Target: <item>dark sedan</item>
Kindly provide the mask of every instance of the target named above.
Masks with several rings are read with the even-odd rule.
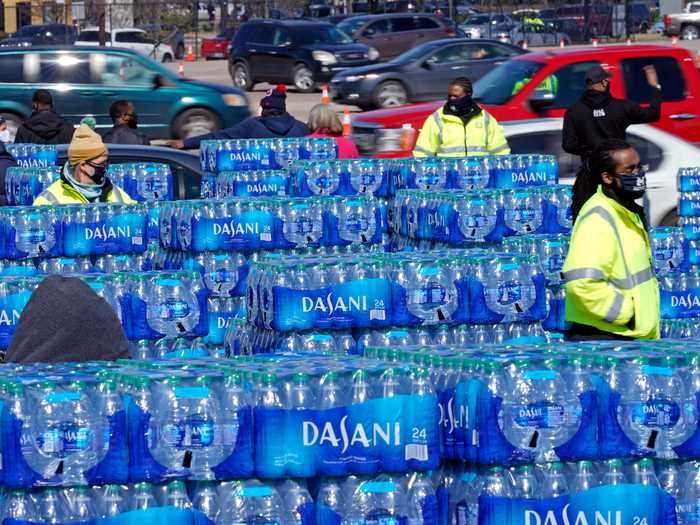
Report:
[[[450,80],[460,76],[466,76],[474,81],[514,56],[524,53],[523,49],[512,45],[490,40],[454,39],[444,39],[430,42],[417,47],[399,56],[387,63],[349,69],[338,74],[333,79],[331,85],[333,99],[338,102],[357,106],[364,110],[389,107],[422,101],[434,100],[445,96]]]

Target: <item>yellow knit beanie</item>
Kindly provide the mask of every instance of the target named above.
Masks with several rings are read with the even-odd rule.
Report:
[[[75,131],[71,142],[68,148],[68,156],[71,166],[75,166],[82,162],[91,160],[108,154],[108,150],[102,140],[101,136],[94,131],[86,124],[81,124]]]

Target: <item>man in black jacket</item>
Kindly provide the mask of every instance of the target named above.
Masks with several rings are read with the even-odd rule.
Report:
[[[579,101],[573,104],[567,111],[564,118],[562,147],[566,152],[581,156],[583,162],[601,142],[607,139],[615,139],[626,140],[626,128],[633,124],[647,123],[657,121],[661,113],[661,88],[659,84],[656,71],[652,65],[644,68],[647,80],[651,88],[651,99],[648,107],[643,107],[630,101],[613,98],[610,93],[610,75],[600,65],[590,67],[586,74],[587,89]]]
[[[54,111],[52,94],[47,90],[41,89],[35,92],[32,98],[32,115],[18,128],[14,143],[53,144],[68,144],[71,142],[74,130],[73,126],[68,124]]]
[[[110,107],[110,116],[114,125],[104,136],[103,142],[113,144],[150,145],[150,140],[137,130],[138,124],[138,118],[133,104],[127,100],[120,100],[113,103]]]
[[[12,156],[6,149],[4,144],[0,142],[0,206],[4,206],[7,205],[7,199],[5,183],[6,173],[7,169],[17,165],[14,158]]]

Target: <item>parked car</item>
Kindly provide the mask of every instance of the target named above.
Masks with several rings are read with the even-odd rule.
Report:
[[[556,18],[572,18],[576,20],[579,27],[584,28],[588,35],[593,36],[612,36],[613,32],[613,10],[611,5],[592,3],[588,7],[588,23],[586,27],[586,7],[584,4],[564,5],[557,8],[556,13]]]
[[[700,2],[690,2],[681,13],[671,14],[664,16],[665,34],[669,36],[679,36],[683,39],[688,40],[694,40],[700,38]]]
[[[200,54],[205,60],[222,59],[226,59],[227,57],[229,47],[236,31],[236,28],[227,28],[224,32],[213,38],[203,38],[202,41]]]
[[[459,26],[466,35],[467,38],[496,38],[496,33],[495,28],[504,24],[513,25],[513,21],[509,15],[499,14],[489,13],[491,14],[479,14],[467,17],[463,23]]]
[[[456,30],[453,23],[439,16],[427,14],[394,14],[390,15],[369,15],[349,18],[337,25],[339,29],[352,36],[355,40],[377,49],[382,60],[391,59],[416,46],[429,41],[443,38],[456,36]]]
[[[501,41],[508,42],[523,47],[527,41],[528,47],[549,46],[554,46],[559,45],[562,41],[567,45],[571,45],[572,41],[566,33],[559,32],[547,25],[527,24],[518,23],[509,29],[506,27],[502,30],[498,27],[495,37]]]
[[[139,25],[138,28],[143,30],[156,41],[159,41],[168,44],[173,49],[175,58],[179,60],[184,59],[186,50],[185,35],[183,31],[175,24],[162,24],[155,23]]]
[[[691,144],[668,133],[649,125],[635,125],[628,129],[627,140],[637,150],[644,165],[648,166],[647,180],[646,209],[652,226],[661,225],[668,226],[677,224],[676,206],[678,197],[676,180],[678,168],[690,165],[700,165],[700,149]],[[560,182],[564,184],[573,184],[577,172],[580,166],[580,159],[563,151],[561,144],[563,118],[506,122],[503,126],[505,135],[513,153],[520,154],[535,153],[544,153],[556,156],[558,161]]]
[[[115,144],[109,144],[109,156],[110,164],[124,164],[136,162],[151,162],[169,165],[173,176],[173,191],[174,200],[197,199],[201,197],[201,183],[203,175],[199,155],[185,150],[179,150],[167,147]],[[59,166],[65,164],[68,160],[68,145],[58,145],[57,149]]]
[[[612,73],[611,88],[613,96],[641,103],[649,102],[651,91],[644,72],[644,66],[654,65],[661,80],[662,94],[662,117],[653,126],[700,146],[700,113],[697,102],[700,97],[700,75],[691,54],[684,48],[656,45],[617,46],[560,50],[525,54],[517,56],[488,73],[474,84],[474,96],[500,122],[556,117],[561,119],[568,107],[580,97],[585,88],[585,73],[592,65],[603,64]],[[443,102],[433,102],[367,112],[353,119],[353,137],[361,153],[385,157],[398,157],[410,154],[409,148],[401,149],[395,141],[386,138],[400,134],[402,125],[409,124],[415,129],[420,129],[427,118]],[[557,82],[543,82],[553,75]],[[547,86],[553,84],[557,86],[553,93]]]
[[[0,40],[0,47],[27,47],[45,45],[69,45],[75,42],[77,35],[77,30],[74,26],[62,24],[44,24],[42,25],[29,25],[21,27],[18,31],[8,38]]]
[[[585,26],[581,25],[576,18],[543,18],[544,24],[558,32],[566,34],[569,38],[572,44],[580,44],[587,43],[589,41]]]
[[[106,45],[110,47],[125,49],[129,49],[160,62],[168,63],[173,61],[174,53],[170,45],[164,43],[160,43],[148,37],[147,33],[143,30],[135,28],[121,28],[106,32]],[[92,46],[99,45],[99,28],[93,27],[81,31],[75,42],[75,46]]]
[[[0,50],[0,115],[7,119],[13,132],[31,113],[32,92],[43,87],[52,91],[57,111],[71,124],[78,124],[82,118],[89,115],[95,117],[98,129],[105,130],[113,125],[108,111],[111,104],[120,99],[128,99],[133,102],[139,117],[139,129],[151,138],[186,138],[236,124],[250,115],[247,98],[244,93],[234,87],[182,79],[174,72],[131,50],[102,47],[51,47]]]
[[[364,110],[402,105],[411,102],[430,100],[444,97],[449,82],[457,76],[468,76],[475,81],[489,71],[513,57],[525,53],[522,48],[496,41],[464,39],[442,39],[423,44],[386,63],[350,69],[340,73],[333,78],[331,85],[332,98],[340,103],[356,105]]]
[[[363,44],[354,42],[347,34],[328,23],[304,20],[257,20],[245,23],[235,35],[229,51],[229,71],[235,86],[249,91],[256,83],[265,82],[293,84],[299,92],[312,92],[319,83],[330,82],[333,75],[347,68],[368,65],[375,62],[379,57],[378,51]]]

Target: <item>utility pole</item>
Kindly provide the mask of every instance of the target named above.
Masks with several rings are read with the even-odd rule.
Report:
[[[98,10],[99,41],[99,46],[106,46],[106,29],[105,27],[106,23],[105,8],[105,4],[104,0],[99,0],[97,4]]]

